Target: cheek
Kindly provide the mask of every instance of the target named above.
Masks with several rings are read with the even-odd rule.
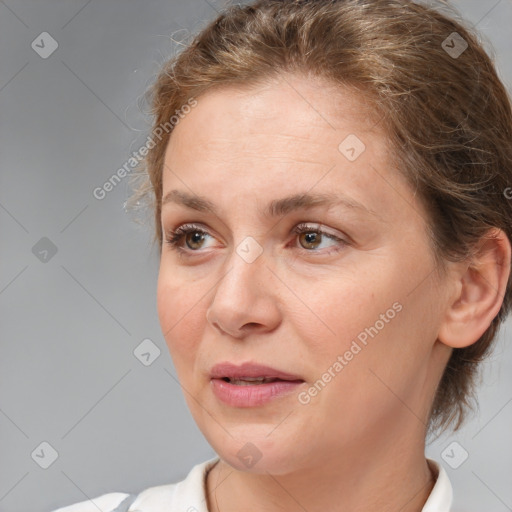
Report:
[[[361,411],[366,417],[381,421],[388,413],[407,413],[404,403],[420,417],[423,413],[421,406],[430,396],[425,384],[428,380],[430,352],[436,337],[436,327],[438,319],[429,306],[435,297],[427,285],[410,294],[410,286],[401,286],[398,279],[388,284],[381,294],[376,293],[377,300],[365,300],[360,297],[349,310],[342,310],[336,321],[341,330],[346,325],[348,330],[340,336],[339,346],[330,345],[331,352],[326,360],[329,364],[324,364],[324,372],[341,354],[343,368],[325,396],[325,401],[343,405],[335,415],[343,420],[343,410]]]
[[[366,328],[374,324],[379,318],[379,314],[383,313],[393,305],[393,292],[390,288],[391,281],[378,276],[365,274],[359,271],[356,275],[338,271],[337,275],[333,273],[319,279],[315,279],[314,286],[310,280],[299,283],[294,282],[294,290],[301,301],[295,300],[298,306],[294,308],[294,323],[301,336],[307,339],[315,353],[320,357],[329,355],[338,354],[349,348],[351,341],[357,337]],[[292,309],[287,308],[289,314]]]
[[[310,283],[295,283],[297,294],[306,305],[296,309],[293,322],[298,335],[307,343],[312,365],[316,372],[326,372],[342,355],[350,368],[338,382],[348,378],[354,383],[362,379],[363,388],[367,388],[371,369],[377,373],[381,368],[387,378],[402,387],[397,374],[393,374],[392,367],[400,368],[400,376],[406,380],[426,355],[430,333],[423,323],[427,320],[430,325],[435,325],[435,318],[428,318],[426,310],[430,296],[423,288],[410,295],[413,280],[410,276],[410,268],[398,258],[387,258],[388,266],[379,265],[381,258],[375,259],[366,268],[360,267],[358,272],[340,273],[334,281],[331,275],[316,281],[314,288]]]
[[[157,289],[157,308],[161,329],[172,358],[177,368],[184,362],[193,360],[200,342],[204,327],[203,323],[199,322],[197,318],[205,318],[206,312],[204,308],[206,303],[202,301],[204,293],[199,290],[195,292],[192,286],[185,287],[179,279],[171,277],[169,272],[161,270],[158,278]]]

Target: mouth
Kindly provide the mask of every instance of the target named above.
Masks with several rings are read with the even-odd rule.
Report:
[[[299,376],[261,364],[248,362],[238,365],[228,362],[224,362],[215,365],[211,370],[210,375],[211,379],[219,379],[224,381],[233,385],[245,386],[250,385],[260,385],[280,381],[285,381],[291,383],[297,383],[305,381]]]
[[[263,365],[251,363],[246,363],[237,366],[231,363],[222,363],[213,367],[211,373],[211,389],[216,398],[225,405],[234,408],[241,408],[262,407],[275,400],[290,400],[298,390],[305,385],[305,381],[301,377]]]
[[[296,379],[292,380],[276,378],[258,377],[247,377],[235,378],[223,377],[221,380],[232,385],[243,386],[259,385],[271,383],[276,382],[281,382],[298,383],[305,382],[301,379]]]

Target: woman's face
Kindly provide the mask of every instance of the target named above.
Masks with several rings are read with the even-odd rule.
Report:
[[[417,197],[388,162],[389,146],[379,125],[372,125],[363,100],[347,92],[296,76],[288,76],[272,85],[249,89],[226,88],[206,93],[176,127],[167,148],[163,177],[162,224],[164,235],[157,294],[159,320],[189,407],[198,426],[217,453],[232,466],[247,471],[283,474],[298,468],[323,464],[329,459],[371,456],[395,442],[423,442],[427,412],[450,350],[436,340],[448,295],[437,279],[425,229],[427,216]],[[291,375],[299,382],[242,385],[211,378],[213,366],[224,362],[260,364]],[[288,201],[271,210],[274,203],[296,195],[324,196],[328,202],[304,206]],[[188,235],[177,236],[177,247],[164,241],[183,224],[193,224]],[[187,206],[177,199],[196,195],[209,202],[189,201]],[[293,231],[302,224],[303,234]]]

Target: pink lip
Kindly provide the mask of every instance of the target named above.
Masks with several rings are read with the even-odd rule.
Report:
[[[239,366],[226,362],[215,365],[211,371],[211,384],[213,393],[225,404],[236,407],[253,407],[262,405],[272,400],[286,395],[294,391],[303,384],[304,380],[297,376],[267,366],[250,363],[245,363]],[[260,377],[282,379],[277,381],[262,384],[238,385],[223,380],[227,378],[236,379],[242,377]]]
[[[224,362],[215,365],[211,370],[210,375],[212,379],[232,378],[251,377],[256,377],[275,378],[288,381],[304,381],[300,376],[294,375],[260,364],[246,362],[240,365],[236,365],[229,362]]]
[[[243,386],[232,384],[221,379],[212,379],[211,382],[212,389],[217,398],[226,404],[235,407],[253,407],[262,405],[272,400],[283,396],[297,390],[298,387],[304,384],[304,381],[278,381],[262,384],[258,384]]]

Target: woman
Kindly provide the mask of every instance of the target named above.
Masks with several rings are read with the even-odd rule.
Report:
[[[231,7],[203,30],[183,52],[165,66],[152,89],[155,143],[145,159],[148,178],[133,199],[150,198],[155,217],[155,238],[161,250],[157,297],[160,323],[192,416],[218,456],[194,467],[183,482],[150,488],[136,495],[112,493],[58,510],[64,512],[96,510],[234,512],[258,510],[449,512],[453,493],[444,468],[424,455],[426,434],[461,426],[471,401],[475,375],[511,305],[512,203],[505,194],[512,181],[512,114],[510,100],[491,62],[473,33],[443,13],[405,0],[286,1],[260,0],[250,5]]]

